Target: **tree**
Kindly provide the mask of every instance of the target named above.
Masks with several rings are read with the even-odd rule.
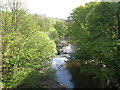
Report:
[[[118,3],[109,2],[100,2],[94,3],[96,2],[87,3],[85,7],[81,6],[77,8],[74,10],[73,11],[71,15],[72,19],[71,34],[72,40],[76,42],[77,42],[78,48],[76,55],[76,57],[81,64],[82,68],[81,66],[82,71],[92,73],[96,75],[96,77],[102,78],[105,79],[111,78],[111,80],[115,83],[120,83],[119,79],[120,74],[118,70],[120,66],[119,57],[119,56],[115,54],[118,52],[117,49],[118,42],[117,37],[117,30],[118,24],[116,18],[116,13],[118,10]]]
[[[38,26],[39,25],[40,26],[42,31],[46,32],[49,31],[49,30],[51,26],[51,24],[49,18],[45,17],[47,16],[34,15],[34,19],[36,20]]]
[[[54,25],[55,28],[58,33],[59,39],[65,37],[67,34],[67,26],[65,22],[61,20],[55,22],[57,23]]]
[[[2,18],[1,16],[2,22],[2,45],[3,63],[2,68],[3,66],[3,77],[2,82],[3,80],[4,87],[9,88],[13,88],[18,87],[22,85],[25,86],[26,84],[26,78],[28,78],[28,77],[32,79],[30,75],[29,74],[36,71],[36,73],[38,68],[41,71],[47,70],[49,67],[48,65],[47,68],[45,62],[49,62],[56,52],[56,46],[54,42],[54,41],[51,40],[46,33],[40,32],[41,30],[41,28],[34,19],[35,18],[31,15],[28,15],[26,11],[26,10],[23,9],[21,4],[18,2],[14,0],[14,1],[9,2],[8,6],[6,6],[5,10],[2,11]],[[31,84],[27,87],[36,87],[37,84],[38,86],[39,81],[38,83],[34,83],[34,81],[31,82],[35,84]],[[34,72],[32,75],[34,76]]]

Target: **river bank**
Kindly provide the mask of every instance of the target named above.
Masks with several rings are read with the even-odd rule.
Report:
[[[51,79],[44,81],[42,81],[42,83],[44,87],[44,88],[53,89],[51,88],[56,88],[65,89],[65,86],[64,86],[58,82],[54,79],[51,78]]]
[[[79,70],[81,70],[80,67],[81,69],[80,64],[79,62],[70,61],[69,60],[66,64],[67,67],[71,73],[74,84],[74,87],[77,88],[104,88],[104,84],[106,84],[101,80],[97,78],[93,79],[95,75],[94,75],[90,73],[83,73]]]
[[[70,59],[66,61],[65,64],[65,65],[70,73],[71,77],[72,84],[73,82],[74,84],[74,88],[92,88],[96,87],[94,88],[99,88],[101,84],[99,80],[100,79],[95,79],[93,80],[94,75],[93,75],[89,73],[81,73],[80,69],[81,67],[80,68],[80,63],[76,62],[73,58],[74,58],[73,55],[74,54],[76,50],[76,45],[74,44],[75,45],[70,45],[72,44],[68,43],[68,40],[63,40],[65,41],[61,41],[61,43],[57,45],[58,47],[57,46],[58,50],[58,54],[61,55],[63,56],[61,57],[66,57]],[[54,62],[57,63],[61,63],[59,62]],[[68,55],[69,57],[66,56]]]

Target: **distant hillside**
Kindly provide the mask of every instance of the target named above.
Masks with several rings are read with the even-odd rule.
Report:
[[[65,19],[61,19],[52,17],[47,17],[51,22],[51,23],[55,24],[56,22],[56,21],[60,20],[64,20]]]

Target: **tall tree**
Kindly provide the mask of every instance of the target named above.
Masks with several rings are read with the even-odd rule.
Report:
[[[117,49],[118,39],[117,41],[118,35],[117,36],[118,28],[118,22],[116,18],[116,12],[118,12],[118,3],[114,2],[91,2],[87,4],[86,3],[85,7],[81,6],[77,8],[74,10],[73,11],[71,15],[72,19],[71,32],[71,36],[73,41],[77,42],[78,48],[76,55],[76,57],[83,66],[81,69],[83,71],[95,74],[97,78],[98,77],[104,78],[106,79],[110,77],[114,83],[120,83],[119,80],[119,76],[120,74],[118,70],[120,66],[119,56],[115,54],[118,52]],[[104,67],[105,65],[105,69]]]
[[[3,66],[2,64],[3,70],[3,77],[2,82],[3,80],[4,87],[9,88],[13,88],[17,87],[21,85],[29,87],[37,87],[35,86],[39,84],[33,81],[31,82],[30,80],[30,86],[26,82],[27,77],[32,79],[32,76],[28,74],[32,73],[33,76],[36,75],[31,72],[38,72],[35,70],[39,69],[41,71],[49,69],[47,68],[50,68],[45,66],[45,62],[49,62],[49,61],[53,55],[54,56],[56,52],[56,46],[54,42],[55,41],[50,40],[50,39],[46,33],[41,32],[41,28],[34,19],[35,18],[31,15],[28,15],[26,11],[26,10],[23,9],[21,3],[14,0],[14,1],[9,2],[8,6],[6,6],[5,10],[2,11],[2,18],[1,16],[2,22],[2,41],[3,49],[2,47],[3,61]],[[33,84],[31,84],[31,83],[35,83]]]

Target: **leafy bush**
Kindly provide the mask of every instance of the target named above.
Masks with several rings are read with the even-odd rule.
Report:
[[[11,2],[7,5],[11,5],[13,7],[7,6],[7,9],[3,10],[1,20],[2,18],[2,29],[3,35],[2,39],[3,50],[2,55],[3,53],[3,78],[2,80],[5,88],[12,88],[22,86],[20,85],[27,87],[38,87],[39,82],[35,81],[39,79],[36,79],[42,77],[38,71],[43,71],[49,69],[50,65],[48,66],[46,66],[46,62],[49,62],[51,59],[56,53],[56,46],[53,40],[50,39],[48,35],[44,32],[41,31],[41,28],[34,19],[35,18],[31,15],[28,15],[26,11],[22,8],[18,7],[21,5],[19,2],[14,1],[12,2]],[[30,82],[29,83],[25,80],[28,80],[27,78],[32,79],[28,81]],[[9,8],[10,12],[7,11]]]
[[[118,44],[119,40],[119,36],[117,35],[118,29],[118,22],[119,20],[115,18],[118,17],[119,17],[118,3],[114,2],[92,2],[88,3],[84,6],[80,6],[73,10],[70,17],[71,17],[70,30],[71,41],[75,43],[77,43],[77,51],[75,55],[77,60],[82,64],[80,65],[84,67],[80,68],[84,70],[81,71],[87,72],[85,73],[90,72],[96,75],[96,77],[102,78],[106,80],[106,79],[111,78],[111,80],[115,83],[120,83],[120,75],[119,71],[120,67],[120,63],[119,58],[120,60],[119,54],[120,50],[119,49],[120,46]]]

